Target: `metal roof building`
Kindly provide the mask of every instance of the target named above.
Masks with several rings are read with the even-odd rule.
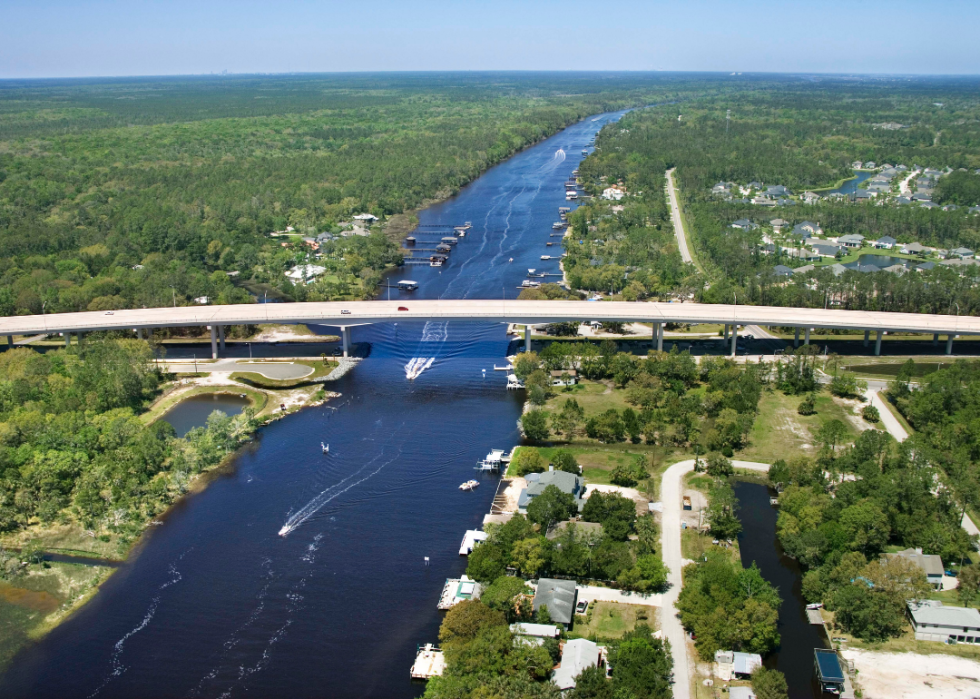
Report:
[[[569,580],[564,580],[541,578],[538,583],[533,601],[533,608],[536,613],[541,606],[546,606],[553,622],[557,624],[561,624],[566,627],[572,622],[577,594],[576,582]]]

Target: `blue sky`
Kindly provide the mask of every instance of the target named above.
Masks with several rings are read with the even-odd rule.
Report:
[[[980,74],[980,44],[975,37],[980,21],[980,0],[890,0],[886,3],[809,1],[705,0],[586,2],[575,0],[481,0],[347,1],[159,0],[0,0],[0,78],[238,73],[422,70],[645,70],[864,73]]]

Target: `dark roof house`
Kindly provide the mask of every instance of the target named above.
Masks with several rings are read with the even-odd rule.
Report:
[[[538,582],[533,602],[533,608],[536,613],[541,606],[546,606],[553,623],[562,625],[566,627],[572,623],[577,594],[576,581],[541,578]]]

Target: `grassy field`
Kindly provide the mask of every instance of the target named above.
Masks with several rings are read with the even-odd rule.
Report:
[[[621,638],[626,633],[633,630],[638,622],[647,624],[652,628],[657,628],[657,609],[649,606],[603,601],[592,602],[589,612],[585,615],[576,615],[573,629],[568,634],[568,638],[597,638],[601,641]]]
[[[857,430],[852,422],[854,415],[849,416],[847,410],[827,393],[816,394],[816,415],[802,416],[797,413],[797,408],[804,396],[787,396],[778,391],[764,392],[759,404],[759,411],[749,436],[749,445],[735,454],[738,459],[770,463],[779,459],[789,459],[801,455],[814,455],[819,448],[812,434],[826,422],[835,419],[841,420],[850,430],[849,441],[857,436]]]
[[[19,650],[30,641],[40,638],[96,592],[97,588],[112,572],[111,568],[62,563],[46,563],[42,565],[31,565],[26,574],[21,574],[0,582],[0,668],[4,667]]]
[[[550,412],[559,412],[567,398],[574,398],[584,410],[586,419],[601,413],[611,408],[620,411],[629,406],[625,400],[625,391],[613,389],[613,384],[583,379],[569,390],[559,389],[554,396],[545,404],[544,409]]]

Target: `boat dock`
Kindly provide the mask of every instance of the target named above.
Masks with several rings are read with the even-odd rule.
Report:
[[[444,586],[437,608],[440,610],[448,610],[460,602],[472,599],[478,599],[482,590],[482,586],[475,581],[469,578],[464,574],[460,579],[447,579]]]
[[[807,619],[811,625],[819,625],[823,626],[825,623],[821,613],[819,609],[813,609],[807,608],[806,611]]]
[[[459,551],[459,555],[469,555],[473,550],[477,544],[486,540],[488,536],[486,533],[480,530],[467,530],[464,535]]]
[[[417,654],[415,662],[411,669],[411,675],[412,679],[418,679],[427,680],[433,677],[442,675],[446,665],[443,651],[430,643],[428,643],[421,647],[417,647]]]

